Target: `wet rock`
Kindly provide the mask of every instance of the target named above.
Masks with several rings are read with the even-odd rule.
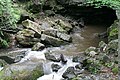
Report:
[[[92,51],[90,51],[89,56],[94,57],[97,53],[98,52]]]
[[[56,22],[54,23],[58,23],[56,24],[61,26],[60,27],[67,31],[67,32],[71,30],[72,28],[72,26],[70,24],[66,23],[63,21],[59,19],[54,21]]]
[[[55,14],[55,12],[51,10],[46,10],[45,13],[46,16],[54,16]]]
[[[28,29],[24,29],[24,30],[18,32],[16,36],[16,38],[19,44],[23,46],[31,46],[35,44],[36,43],[42,41],[38,38],[36,38],[34,37],[35,33],[34,31]]]
[[[0,59],[0,67],[3,67],[8,64],[8,62],[7,64],[4,60]]]
[[[4,60],[6,63],[11,64],[16,63],[14,61],[16,60],[7,56],[0,56],[0,59]]]
[[[22,23],[24,26],[25,27],[28,29],[30,29],[34,31],[40,35],[41,35],[41,32],[42,30],[40,25],[28,19],[22,22]]]
[[[53,29],[47,29],[49,30],[44,30],[43,33],[44,34],[55,37],[57,37],[57,30]]]
[[[89,47],[89,48],[85,50],[86,55],[90,56],[94,56],[98,53],[94,52],[97,50],[96,47]]]
[[[49,30],[53,29],[50,24],[46,21],[45,21],[41,23],[41,28],[44,30],[42,31],[46,30],[44,31]]]
[[[67,34],[64,32],[59,31],[54,29],[49,29],[51,30],[47,30],[43,31],[43,35],[44,34],[51,36],[56,37],[65,41],[69,42],[73,41],[72,40],[71,36]]]
[[[103,41],[102,41],[100,42],[99,43],[99,47],[101,52],[105,52],[107,44]]]
[[[67,61],[62,53],[60,56],[60,62],[61,60],[62,64],[66,64],[67,62]]]
[[[43,34],[41,36],[41,40],[47,44],[54,46],[58,46],[63,45],[68,43],[64,41],[54,37]]]
[[[119,26],[119,21],[117,20],[115,21],[114,22],[108,29],[108,32],[109,36],[108,37],[108,41],[115,40],[113,39],[118,39],[118,32],[119,28],[118,30]]]
[[[82,65],[80,64],[79,64],[75,66],[75,68],[81,70],[82,69]]]
[[[104,63],[110,62],[110,59],[108,55],[103,55],[102,60]]]
[[[107,32],[103,32],[103,33],[98,34],[98,37],[102,39],[105,38],[109,37],[108,36]]]
[[[46,59],[52,61],[56,62],[60,62],[60,60],[58,59],[53,55],[49,53],[45,53],[45,55]]]
[[[107,48],[108,49],[106,49],[108,54],[113,54],[118,52],[118,39],[114,40],[113,40],[108,43]]]
[[[0,59],[4,60],[7,64],[12,64],[20,61],[22,57],[23,58],[25,55],[25,51],[26,53],[27,49],[22,49],[24,50],[18,50],[8,51],[4,51],[0,53]]]
[[[77,62],[82,63],[83,59],[83,57],[78,56],[74,56],[76,57],[73,57],[72,61],[75,62]]]
[[[22,62],[24,63],[13,64],[5,67],[0,73],[0,78],[3,80],[8,80],[8,79],[12,80],[16,79],[17,80],[21,80],[19,79],[23,80],[27,80],[25,79],[31,80],[35,80],[39,77],[43,75],[43,66],[42,68],[43,64],[39,62]]]
[[[66,79],[70,80],[75,77],[76,77],[76,76],[74,72],[74,70],[75,72],[74,67],[71,67],[67,68],[67,70],[63,73],[62,77]]]
[[[51,66],[53,71],[56,72],[61,68],[61,66],[57,64],[52,64]]]
[[[27,14],[21,14],[19,21],[16,23],[22,23],[22,21],[29,19],[29,20],[33,20],[33,18],[32,18]]]
[[[32,47],[32,51],[39,51],[44,49],[45,47],[45,45],[39,42],[37,43]]]
[[[65,33],[57,32],[57,37],[65,41],[71,42],[72,41],[72,37],[69,35]]]

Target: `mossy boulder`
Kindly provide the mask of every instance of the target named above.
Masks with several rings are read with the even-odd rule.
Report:
[[[19,44],[23,46],[32,46],[38,42],[40,42],[40,40],[41,39],[37,38],[34,37],[35,33],[33,30],[26,29],[22,29],[24,30],[18,32],[16,36],[16,38]]]
[[[116,20],[110,27],[108,30],[109,36],[108,37],[108,41],[115,40],[113,39],[118,39],[118,32],[119,28],[118,30],[119,26],[119,22]]]
[[[4,68],[0,73],[0,79],[3,80],[35,80],[39,77],[43,75],[43,69],[42,65],[43,67],[42,63],[38,62],[32,62],[28,61],[30,62],[26,62],[14,64],[4,67]]]
[[[106,51],[108,54],[113,54],[118,53],[118,39],[114,40],[113,40],[108,43]]]

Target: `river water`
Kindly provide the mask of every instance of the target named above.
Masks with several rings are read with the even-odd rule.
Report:
[[[108,28],[104,25],[87,25],[89,26],[84,26],[86,27],[80,30],[78,28],[76,31],[71,34],[72,38],[73,39],[71,44],[69,45],[61,46],[61,48],[59,49],[55,49],[51,52],[53,53],[64,54],[68,56],[78,55],[79,53],[84,51],[85,50],[89,47],[91,46],[96,47],[98,46],[99,41],[103,40],[107,42],[107,40],[105,39],[101,39],[98,37],[97,36],[98,33],[102,33],[106,31],[107,29]]]
[[[78,55],[79,54],[87,48],[91,46],[93,46],[97,47],[98,45],[98,43],[101,39],[96,36],[98,33],[102,33],[105,32],[107,27],[103,26],[89,25],[90,26],[85,26],[84,28],[79,30],[79,29],[72,33],[71,35],[73,39],[72,43],[71,43],[68,45],[57,47],[55,47],[47,48],[42,51],[31,51],[29,48],[28,51],[27,53],[26,51],[27,55],[19,62],[23,62],[29,59],[30,60],[40,59],[41,61],[41,59],[45,61],[46,59],[44,53],[48,51],[52,53],[57,55],[62,54],[63,54],[68,57],[66,57],[67,61],[67,64],[63,65],[60,64],[62,63],[56,63],[59,64],[63,67],[57,71],[59,72],[53,72],[51,71],[51,67],[48,68],[47,66],[49,65],[44,65],[44,67],[45,71],[43,72],[48,71],[50,72],[48,73],[43,76],[38,78],[37,80],[60,80],[62,79],[62,75],[66,70],[67,68],[73,66],[74,68],[74,66],[79,63],[77,63],[71,62],[73,61],[69,58],[72,56]],[[50,65],[52,63],[46,63]],[[1,67],[0,69],[2,69]]]

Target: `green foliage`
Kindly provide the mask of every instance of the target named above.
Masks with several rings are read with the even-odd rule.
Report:
[[[116,9],[120,8],[120,0],[85,0],[87,1],[86,5],[87,4],[91,6],[95,6],[97,8],[104,6],[110,7],[111,8]]]
[[[0,31],[0,47],[1,47],[5,48],[9,46],[8,44],[8,40],[2,31]]]
[[[115,66],[112,70],[112,71],[114,74],[118,74],[119,68],[118,70],[118,66]]]
[[[19,18],[17,14],[16,16],[16,13],[17,9],[16,11],[14,7],[13,9],[13,5],[11,0],[0,0],[0,45],[2,45],[2,47],[7,47],[8,46],[7,37],[5,37],[3,33],[5,33],[1,30],[4,29],[15,29],[16,27],[16,23]]]
[[[15,11],[13,7],[13,5],[11,1],[12,0],[0,0],[0,18],[1,22],[0,25],[1,27],[0,28],[9,28],[7,27],[12,28],[16,28],[16,23],[17,21],[15,16],[16,16],[14,12]]]
[[[109,33],[109,36],[113,36],[118,34],[118,30],[119,29],[115,28]]]

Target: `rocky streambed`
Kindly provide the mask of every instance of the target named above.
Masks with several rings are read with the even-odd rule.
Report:
[[[32,31],[30,27],[30,29],[23,30],[17,33],[17,37],[18,41],[21,45],[30,46],[34,44],[33,48],[20,49],[16,50],[8,50],[6,53],[6,50],[2,50],[0,54],[0,58],[1,60],[0,62],[2,69],[0,72],[0,78],[3,80],[16,80],[14,79],[21,80],[70,80],[85,80],[83,79],[90,80],[104,80],[108,79],[109,80],[111,79],[116,80],[118,76],[117,74],[118,70],[117,65],[117,55],[118,47],[117,49],[118,39],[114,40],[113,41],[110,37],[111,41],[107,44],[105,43],[106,39],[102,39],[97,35],[100,33],[104,32],[105,30],[104,28],[100,27],[97,28],[93,26],[85,26],[84,28],[80,28],[76,26],[72,32],[72,34],[66,33],[65,31],[65,36],[59,39],[57,38],[57,39],[51,36],[52,34],[55,35],[55,34],[49,32],[49,36],[46,34],[43,35],[47,35],[47,40],[46,37],[43,37],[45,41],[48,44],[44,44],[40,42],[41,40],[41,36],[37,41],[35,45],[34,41],[35,42],[32,37],[33,35],[34,37],[36,32],[38,36],[39,35],[44,33],[43,32],[39,34],[34,30]],[[60,46],[56,45],[59,47],[53,47],[60,41],[67,43],[66,45],[58,44],[62,46]],[[28,32],[20,34],[22,31],[26,31],[28,30]],[[72,42],[66,41],[72,38]],[[27,33],[31,33],[31,30],[34,34],[34,35]],[[29,41],[25,39],[29,38],[31,38]],[[100,39],[105,41],[103,41],[99,42]],[[52,46],[48,46],[52,44],[50,43],[54,44]],[[19,38],[21,39],[18,39],[19,36],[23,36]],[[69,35],[69,38],[65,38],[68,37]],[[55,41],[58,40],[58,42]]]
[[[57,0],[57,3],[53,0],[52,1],[48,0],[44,6],[43,11],[43,12],[38,13],[40,5],[35,3],[36,2],[31,3],[27,6],[23,4],[24,6],[19,5],[23,9],[27,7],[34,16],[31,17],[30,14],[29,14],[25,12],[21,15],[17,25],[18,25],[18,30],[14,32],[15,34],[12,33],[8,34],[10,37],[10,45],[11,49],[1,49],[0,52],[0,80],[117,80],[118,74],[118,30],[119,22],[118,20],[114,21],[116,18],[115,11],[106,7],[98,9],[97,9],[90,7],[80,7],[84,0],[64,0],[66,1],[61,0]],[[49,8],[51,9],[45,9],[47,8],[45,7]],[[25,1],[27,4],[27,0]],[[105,16],[102,15],[104,14]],[[98,22],[97,24],[95,23]]]

